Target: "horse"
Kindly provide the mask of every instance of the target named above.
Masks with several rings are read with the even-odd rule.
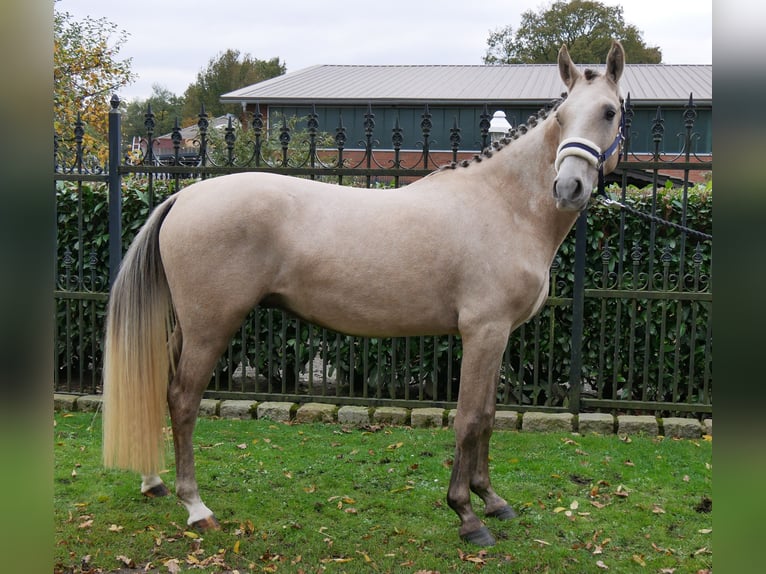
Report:
[[[459,538],[486,547],[497,542],[471,505],[471,491],[484,501],[484,516],[509,521],[517,513],[491,486],[488,463],[501,359],[511,332],[535,314],[545,302],[549,286],[549,269],[559,246],[588,202],[600,174],[612,172],[618,160],[622,100],[619,85],[626,58],[621,44],[613,40],[603,71],[577,69],[564,45],[558,53],[558,71],[568,92],[537,120],[467,161],[450,164],[399,190],[358,189],[270,173],[237,173],[197,182],[177,192],[155,208],[129,248],[110,292],[105,336],[103,457],[105,466],[130,469],[142,474],[141,492],[150,497],[170,494],[158,473],[164,463],[163,432],[169,410],[176,466],[176,493],[188,512],[188,525],[202,531],[221,527],[200,496],[196,479],[192,437],[201,400],[216,362],[248,312],[256,305],[283,309],[311,323],[350,334],[370,337],[455,334],[462,336],[461,384],[454,423],[455,451],[446,502],[460,519]]]

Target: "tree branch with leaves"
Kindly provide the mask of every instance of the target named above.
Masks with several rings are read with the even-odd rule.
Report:
[[[491,32],[487,40],[487,50],[483,59],[484,63],[489,65],[506,64],[530,64],[555,63],[560,46],[566,44],[574,62],[595,63],[603,62],[611,46],[612,38],[622,42],[628,63],[660,63],[662,59],[661,48],[646,45],[642,38],[642,32],[635,26],[624,21],[622,6],[608,6],[598,1],[582,0],[558,0],[538,12],[528,11],[522,13],[519,27],[515,30],[509,25]]]
[[[104,18],[75,20],[69,13],[55,11],[54,16],[54,92],[53,96],[54,114],[54,131],[65,141],[72,137],[78,113],[85,126],[84,146],[100,158],[106,158],[107,121],[111,95],[121,88],[133,82],[136,76],[131,70],[131,58],[120,59],[119,53],[128,36],[127,32],[119,30],[117,25]]]

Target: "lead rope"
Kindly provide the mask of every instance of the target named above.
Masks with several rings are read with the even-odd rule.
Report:
[[[667,226],[704,241],[712,241],[713,236],[693,229],[667,220],[657,216],[643,212],[631,206],[609,197],[606,192],[600,190],[596,197],[601,200],[606,206],[616,206],[636,216],[662,225]]]

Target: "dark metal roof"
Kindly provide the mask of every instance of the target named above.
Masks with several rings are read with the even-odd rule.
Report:
[[[534,103],[545,102],[559,97],[564,89],[556,64],[536,65],[503,65],[495,66],[473,65],[315,65],[221,95],[221,102],[304,104],[308,103],[345,104],[362,102],[369,103],[420,102],[454,104],[469,104],[513,101]],[[667,102],[687,100],[693,93],[695,102],[712,104],[712,65],[673,65],[627,64],[621,82],[623,95],[630,93],[632,101]],[[579,66],[600,70],[604,66]]]

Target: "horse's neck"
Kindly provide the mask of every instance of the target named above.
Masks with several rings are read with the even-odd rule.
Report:
[[[554,181],[556,176],[554,164],[559,138],[559,129],[553,117],[549,117],[512,142],[487,161],[486,168],[498,170],[498,179],[507,183],[504,189],[499,190],[511,213],[520,214],[536,229],[545,231],[539,235],[545,258],[552,262],[558,248],[576,220],[578,213],[562,211],[556,208],[553,192]]]

